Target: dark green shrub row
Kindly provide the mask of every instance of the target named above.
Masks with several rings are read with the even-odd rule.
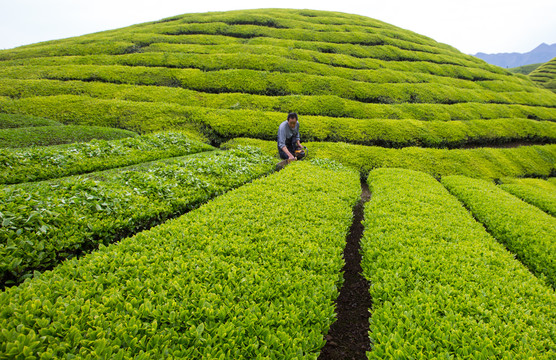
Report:
[[[27,115],[9,114],[0,113],[0,129],[8,129],[26,127],[58,126],[63,125],[58,122],[50,119],[41,118]],[[6,89],[3,84],[0,84],[0,88]],[[0,94],[3,95],[3,91],[1,89]]]
[[[373,302],[370,323],[371,352],[367,353],[369,359],[533,359],[553,359],[556,355],[556,324],[553,320],[556,316],[556,296],[552,290],[536,278],[502,246],[498,244],[450,193],[433,178],[423,173],[397,169],[380,169],[370,172],[368,181],[373,196],[365,208],[365,230],[362,242],[362,266],[364,274],[371,284],[370,291]]]
[[[524,91],[518,92],[502,92],[480,89],[464,89],[436,83],[401,83],[373,84],[328,76],[309,75],[301,73],[284,73],[237,69],[206,72],[195,69],[174,69],[137,66],[133,67],[116,65],[106,66],[84,65],[69,65],[65,66],[0,67],[0,76],[6,78],[98,81],[116,83],[182,87],[200,91],[217,93],[224,92],[238,92],[265,95],[334,95],[344,98],[369,103],[432,103],[449,104],[470,102],[512,104],[521,104],[554,107],[556,95],[550,91],[540,89],[534,93]]]
[[[327,169],[304,162],[288,166],[282,171],[232,191],[179,218],[81,258],[63,263],[55,269],[0,294],[0,358],[35,357],[43,359],[67,357],[125,359],[157,359],[170,358],[193,359],[274,359],[317,358],[324,343],[323,337],[334,320],[334,300],[341,282],[342,254],[346,236],[352,221],[352,208],[360,194],[359,175],[353,171]],[[288,187],[288,183],[293,177],[300,186]]]
[[[92,109],[73,109],[57,102],[69,101],[73,103],[80,101],[88,104],[95,101],[87,96],[113,100],[130,100],[140,102],[152,102],[160,104],[138,104],[126,103],[129,107],[119,117],[124,118],[135,116],[152,118],[151,114],[134,111],[134,106],[148,106],[160,109],[166,105],[160,103],[170,103],[188,106],[240,110],[248,109],[287,113],[293,109],[299,114],[366,119],[372,118],[393,119],[442,120],[463,120],[509,118],[527,118],[543,120],[556,120],[556,108],[551,108],[521,105],[466,103],[448,105],[443,104],[368,104],[331,95],[299,95],[271,96],[235,93],[208,93],[179,88],[154,86],[138,86],[92,82],[45,80],[32,80],[0,79],[0,95],[16,98],[47,96],[52,98],[40,98],[10,101],[0,99],[0,110],[7,112],[23,112],[40,116],[49,116],[64,122],[75,123],[74,117],[68,118],[84,111],[98,120],[85,122],[89,124],[102,125],[107,123],[104,118],[112,118],[116,107],[127,107],[122,102],[116,101],[109,112]],[[149,126],[150,130],[160,129],[161,124],[152,127],[153,119],[136,130],[145,131],[144,126]],[[51,97],[65,94],[86,95],[86,97]],[[91,106],[105,108],[109,102],[104,101]],[[115,124],[121,121],[116,118],[108,123]],[[42,108],[48,103],[52,110]],[[166,116],[160,112],[159,117]],[[80,124],[86,121],[82,118]]]
[[[534,273],[542,277],[546,277],[547,281],[551,286],[556,288],[556,229],[556,218],[545,213],[536,207],[528,204],[499,188],[493,183],[478,179],[472,179],[460,176],[442,177],[442,184],[466,206],[477,220],[482,222],[489,232],[512,252]]]
[[[522,178],[502,178],[500,188],[525,201],[537,207],[551,215],[556,217],[556,185],[548,181],[540,179]]]
[[[106,245],[150,227],[193,208],[213,197],[273,170],[275,163],[267,156],[252,148],[244,148],[225,152],[211,152],[207,155],[181,158],[145,164],[137,167],[106,171],[43,182],[4,186],[0,193],[0,212],[3,225],[0,229],[0,286],[11,285],[31,276],[35,270],[42,271],[52,268],[65,259],[96,249],[100,243]]]
[[[87,126],[72,125],[68,126],[43,126],[9,129],[0,129],[0,148],[20,148],[34,146],[45,146],[56,145],[80,142],[88,142],[94,139],[101,140],[113,140],[138,136],[138,134],[131,131],[119,129],[94,126]]]
[[[56,178],[131,165],[154,160],[185,155],[214,149],[211,146],[191,139],[181,132],[166,132],[116,140],[93,140],[87,143],[80,143],[20,149],[0,149],[0,184],[10,184]]]
[[[400,149],[389,149],[380,147],[356,145],[341,143],[312,142],[303,144],[307,146],[310,158],[332,159],[345,165],[356,169],[363,173],[367,173],[376,168],[402,168],[425,172],[437,177],[452,175],[461,175],[491,179],[498,179],[504,177],[542,176],[549,176],[556,173],[556,145],[532,146],[525,146],[499,149],[495,148],[457,149],[432,149],[412,147]],[[267,141],[244,138],[236,138],[224,144],[223,148],[232,148],[239,145],[244,146],[255,146],[260,148],[268,154],[278,156],[276,141]]]

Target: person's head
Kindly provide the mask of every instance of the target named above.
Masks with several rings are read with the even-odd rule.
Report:
[[[290,128],[293,129],[294,129],[297,123],[298,119],[298,117],[296,113],[294,112],[292,112],[288,114],[287,120]]]

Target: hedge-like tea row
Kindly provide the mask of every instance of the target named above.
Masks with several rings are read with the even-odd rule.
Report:
[[[497,179],[505,177],[548,176],[556,172],[556,145],[532,146],[523,146],[515,148],[509,148],[443,149],[432,149],[413,147],[396,149],[340,143],[304,142],[308,149],[309,157],[334,160],[365,173],[377,168],[383,167],[408,169],[425,172],[437,177],[449,175],[462,175],[490,179]],[[239,145],[259,147],[268,154],[277,156],[277,146],[276,141],[267,141],[244,138],[237,138],[223,144],[223,148],[232,148]]]
[[[162,42],[152,42],[149,46],[141,49],[145,52],[162,52],[167,54],[169,62],[175,57],[182,53],[195,54],[211,54],[242,53],[262,55],[269,54],[289,59],[311,62],[329,65],[336,67],[354,69],[379,69],[403,72],[420,73],[474,81],[489,80],[504,80],[511,83],[531,84],[517,77],[511,77],[505,72],[500,73],[498,69],[483,69],[480,64],[476,67],[433,63],[424,61],[414,62],[383,60],[369,57],[364,58],[342,53],[321,52],[328,49],[319,49],[314,46],[324,46],[324,43],[282,41],[275,39],[252,39],[246,42],[237,43],[231,38],[225,38],[221,44],[205,44],[201,45],[190,42],[186,43]],[[54,64],[61,60],[44,58],[36,62],[14,61],[6,64],[14,65],[39,63]],[[354,51],[361,47],[353,46]],[[262,40],[269,41],[267,45]]]
[[[204,132],[214,140],[245,136],[269,140],[275,138],[278,125],[284,120],[286,109],[283,113],[266,111],[219,109],[211,109],[173,104],[99,99],[69,95],[64,95],[5,101],[0,101],[0,108],[6,111],[18,111],[22,106],[36,115],[51,117],[66,123],[81,124],[88,124],[93,122],[107,126],[126,128],[141,132],[158,130],[170,127],[180,129],[187,124],[201,124],[205,126]],[[494,145],[517,141],[524,143],[553,142],[556,137],[556,126],[554,122],[523,119],[502,119],[455,121],[421,121],[409,119],[401,120],[384,118],[380,119],[363,119],[314,116],[302,116],[300,119],[302,134],[306,140],[317,141],[344,141],[349,143],[395,147],[414,146],[454,148],[469,145]],[[299,104],[305,103],[309,106],[317,107],[320,99],[322,105],[319,112],[326,112],[325,108],[333,108],[338,98],[315,98],[311,99],[297,99]],[[408,114],[410,116],[428,115],[425,111],[433,105],[424,105],[420,107],[410,108],[401,105],[392,112],[397,116]],[[143,100],[148,100],[149,96],[158,97],[157,93],[145,91],[145,97],[128,95],[123,88],[121,96]],[[247,98],[239,95],[228,100],[251,101]],[[380,112],[386,105],[377,105],[378,115],[391,116]],[[257,99],[253,99],[253,107],[258,106]],[[184,95],[193,98],[194,94],[184,93]],[[284,102],[283,109],[291,108]],[[214,103],[216,107],[222,104]]]
[[[371,350],[368,354],[369,359],[548,359],[556,358],[556,297],[553,291],[534,276],[494,239],[484,229],[446,189],[429,175],[413,171],[396,169],[379,169],[369,173],[368,181],[373,196],[365,208],[365,231],[362,241],[362,271],[371,284],[370,291],[373,302],[370,323]]]
[[[341,141],[353,144],[374,145],[389,147],[406,147],[410,146],[458,148],[468,145],[494,145],[517,141],[523,144],[532,143],[556,143],[556,122],[521,119],[500,119],[457,121],[432,121],[385,119],[361,119],[314,116],[303,116],[299,120],[303,138],[307,141],[334,142]],[[240,137],[256,138],[266,140],[276,139],[277,128],[286,116],[282,113],[270,112],[230,110],[199,112],[194,118],[208,126],[217,135],[225,139]]]
[[[0,230],[0,285],[11,285],[28,277],[36,270],[42,271],[53,267],[66,258],[95,249],[100,243],[105,245],[162,222],[169,218],[184,213],[213,197],[272,171],[275,162],[255,149],[245,148],[225,152],[209,153],[205,156],[188,157],[150,163],[138,167],[100,172],[45,182],[6,186],[0,192],[0,211],[3,226]]]
[[[81,126],[77,125],[73,126],[40,126],[10,129],[0,129],[0,148],[20,148],[34,146],[46,146],[82,142],[88,142],[94,139],[101,140],[115,140],[125,138],[138,136],[137,133],[127,130],[94,126]]]
[[[61,119],[68,119],[67,113],[83,117],[79,122],[96,125],[116,123],[105,119],[137,117],[149,117],[143,111],[137,112],[132,109],[138,104],[130,103],[124,111],[121,103],[113,103],[109,111],[95,109],[108,106],[108,101],[120,101],[149,102],[157,104],[139,104],[150,107],[149,112],[155,110],[160,113],[156,119],[159,123],[164,120],[164,124],[149,125],[150,129],[173,125],[168,119],[164,119],[167,104],[224,109],[274,111],[286,113],[294,109],[298,114],[365,119],[374,118],[393,119],[444,120],[466,120],[508,118],[527,118],[543,120],[556,120],[556,109],[536,106],[473,103],[445,104],[418,104],[414,103],[396,104],[370,104],[342,98],[335,95],[295,95],[273,96],[237,93],[208,93],[173,87],[147,86],[74,81],[40,80],[0,79],[0,95],[13,98],[0,101],[0,111],[9,112],[26,112]],[[105,99],[105,102],[91,104],[93,100],[88,97]],[[89,108],[78,105],[79,102],[86,102]],[[66,102],[76,103],[75,107],[69,107]],[[71,97],[56,97],[59,95],[71,95]],[[88,116],[94,116],[94,120],[87,119]],[[149,119],[148,124],[152,123],[155,119]],[[147,128],[146,124],[141,128]]]
[[[80,143],[42,147],[18,149],[0,149],[0,184],[10,184],[56,178],[136,164],[154,160],[185,155],[213,149],[212,146],[191,139],[181,132],[166,132],[108,141],[104,140],[93,140],[87,143]]]
[[[6,129],[26,127],[32,127],[39,126],[37,127],[48,126],[61,126],[62,124],[54,120],[25,115],[11,114],[6,114],[0,113],[0,129]],[[0,84],[0,88],[4,87]]]
[[[272,53],[270,49],[264,49],[270,53],[253,54],[249,52],[243,53],[230,53],[228,49],[226,53],[208,53],[210,54],[153,52],[118,55],[96,55],[79,57],[75,56],[67,57],[44,57],[1,63],[9,71],[8,66],[42,66],[38,69],[46,66],[92,65],[101,66],[115,65],[153,67],[182,68],[192,68],[207,71],[234,69],[239,69],[265,71],[277,71],[283,73],[301,73],[325,76],[334,76],[350,80],[373,83],[436,83],[464,89],[487,89],[502,92],[509,92],[524,91],[537,92],[538,88],[531,83],[518,78],[504,77],[504,81],[472,81],[443,76],[438,76],[428,73],[411,71],[410,69],[396,70],[390,68],[374,69],[354,69],[343,67],[334,67],[327,64],[318,63],[311,59],[305,60],[298,60],[278,56]]]
[[[537,207],[551,215],[556,217],[556,184],[542,179],[518,178],[503,178],[499,187],[527,202]]]
[[[548,283],[556,288],[556,226],[556,218],[552,217],[533,205],[528,204],[499,188],[493,183],[478,179],[472,179],[461,176],[442,177],[442,184],[466,206],[478,220],[483,223],[490,233],[501,242],[538,276],[546,277]]]
[[[73,80],[92,81],[142,85],[174,86],[207,92],[239,92],[263,95],[334,95],[347,99],[369,103],[433,103],[448,104],[472,102],[508,104],[521,104],[554,107],[555,94],[548,90],[537,89],[536,93],[521,90],[503,92],[484,89],[469,89],[438,83],[370,83],[350,80],[333,76],[323,76],[300,73],[285,73],[239,69],[221,70],[206,72],[196,69],[171,69],[163,67],[156,67],[109,65],[104,66],[94,65],[67,65],[61,66],[0,67],[0,78]]]
[[[533,81],[550,90],[556,93],[556,59],[553,59],[543,64],[529,74],[529,76]]]
[[[81,358],[142,359],[184,358],[191,359],[292,359],[299,358],[316,359],[324,342],[323,337],[334,320],[334,301],[341,281],[342,253],[352,216],[352,208],[360,194],[359,173],[339,167],[325,168],[301,162],[289,166],[280,172],[234,190],[183,216],[76,260],[66,262],[55,269],[0,294],[0,358],[34,356],[43,359],[77,356]]]

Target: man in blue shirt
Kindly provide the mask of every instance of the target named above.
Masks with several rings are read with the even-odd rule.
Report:
[[[300,141],[298,117],[296,113],[289,113],[286,121],[282,122],[279,127],[277,137],[277,141],[279,154],[282,159],[287,160],[295,160],[295,152],[296,148],[302,148]]]

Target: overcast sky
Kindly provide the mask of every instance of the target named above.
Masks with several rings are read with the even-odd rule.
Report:
[[[0,49],[8,49],[27,44],[69,37],[118,28],[187,13],[264,8],[285,8],[327,10],[367,16],[432,38],[437,41],[448,44],[467,54],[511,52],[528,52],[542,43],[556,44],[556,0],[335,0],[230,0],[153,0],[149,1],[139,0],[0,0]]]

